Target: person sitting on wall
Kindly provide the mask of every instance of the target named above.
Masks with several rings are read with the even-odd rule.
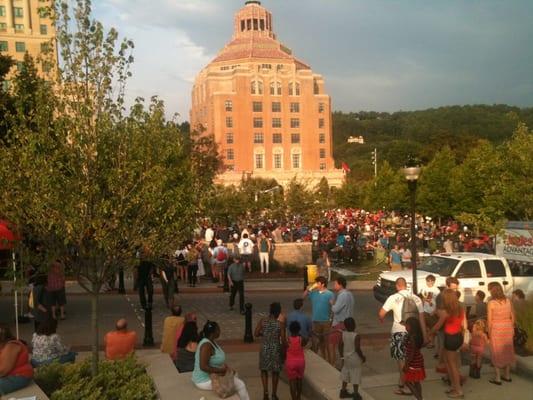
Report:
[[[137,340],[137,336],[136,332],[127,330],[127,320],[123,318],[117,321],[115,330],[107,333],[104,338],[105,351],[105,355],[108,360],[117,360],[125,358],[130,354],[134,352],[134,348]]]

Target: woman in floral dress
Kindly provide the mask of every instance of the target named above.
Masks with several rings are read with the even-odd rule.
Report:
[[[261,376],[264,392],[263,400],[269,400],[268,383],[268,373],[271,372],[272,376],[272,400],[279,400],[277,396],[277,389],[279,377],[283,362],[282,357],[282,343],[285,343],[285,325],[284,318],[280,318],[281,311],[281,307],[280,303],[276,302],[270,305],[270,311],[269,316],[261,319],[256,327],[255,332],[256,337],[262,336],[263,339],[259,355],[259,367],[261,371]]]

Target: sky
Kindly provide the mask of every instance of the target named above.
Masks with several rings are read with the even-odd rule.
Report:
[[[296,56],[325,78],[327,93],[331,96],[334,110],[349,111],[390,111],[423,109],[456,104],[507,104],[525,107],[533,106],[533,22],[533,0],[263,0],[262,5],[272,12],[274,30],[279,40],[293,51]],[[180,113],[180,121],[188,120],[191,88],[196,74],[209,63],[231,38],[234,14],[245,4],[243,0],[93,0],[94,16],[108,27],[115,27],[120,34],[135,42],[133,76],[128,84],[127,95],[130,101],[138,96],[146,98],[156,95],[165,101],[168,113]]]

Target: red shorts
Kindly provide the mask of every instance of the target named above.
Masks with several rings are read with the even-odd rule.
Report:
[[[404,381],[407,382],[420,382],[424,380],[426,376],[425,371],[423,368],[419,368],[415,369],[413,368],[409,368],[407,372],[404,373]]]
[[[328,341],[330,344],[338,346],[340,343],[342,339],[342,331],[346,329],[343,322],[341,322],[332,327],[329,336]]]
[[[305,359],[287,359],[285,362],[285,368],[288,380],[303,379],[305,367]]]

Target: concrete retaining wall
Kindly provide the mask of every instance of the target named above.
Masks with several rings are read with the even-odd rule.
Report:
[[[310,242],[304,242],[300,243],[276,243],[274,252],[273,253],[273,259],[280,263],[283,267],[283,264],[288,263],[301,267],[311,263],[312,259],[312,251],[311,253],[312,245]]]

